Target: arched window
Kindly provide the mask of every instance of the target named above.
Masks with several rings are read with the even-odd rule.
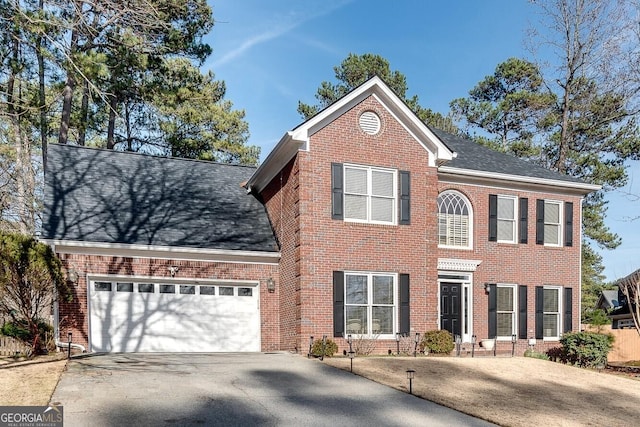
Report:
[[[438,245],[445,246],[471,248],[471,234],[470,230],[472,222],[472,214],[470,205],[467,199],[461,194],[455,191],[444,191],[438,197]]]

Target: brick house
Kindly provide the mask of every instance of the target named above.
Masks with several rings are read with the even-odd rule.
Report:
[[[562,333],[579,327],[581,220],[581,198],[599,188],[425,126],[381,80],[374,77],[312,118],[285,134],[258,169],[65,146],[52,146],[46,174],[46,209],[43,237],[55,247],[71,277],[76,297],[71,304],[59,304],[60,331],[68,330],[92,351],[259,351],[282,350],[306,352],[310,336],[332,336],[343,350],[349,334],[374,338],[379,352],[395,347],[396,333],[413,335],[438,328],[449,330],[464,342],[497,337],[498,345],[515,337],[520,351],[535,337],[538,350],[556,345]]]

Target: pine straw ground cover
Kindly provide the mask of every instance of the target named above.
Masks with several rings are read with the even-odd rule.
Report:
[[[62,373],[66,365],[66,361],[59,353],[49,356],[38,356],[35,360],[21,363],[14,363],[8,358],[0,359],[0,406],[41,406],[48,405]]]
[[[530,426],[534,425],[553,426],[636,426],[640,415],[640,383],[637,379],[590,370],[537,359],[520,357],[462,357],[360,357],[353,360],[353,373],[403,391],[408,391],[407,369],[414,369],[413,394],[482,419],[504,426]],[[325,358],[323,363],[349,371],[349,358]]]

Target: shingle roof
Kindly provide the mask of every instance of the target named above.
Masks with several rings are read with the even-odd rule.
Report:
[[[45,239],[232,250],[261,251],[275,252],[278,248],[264,207],[240,185],[254,173],[256,168],[182,159],[168,158],[67,145],[51,144],[48,150],[48,160],[45,175],[45,209],[41,237]]]
[[[481,145],[471,140],[464,138],[436,129],[432,129],[435,134],[452,150],[457,152],[457,157],[446,163],[446,166],[457,168],[519,176],[521,176],[584,184],[583,180],[556,172],[527,161],[505,153],[502,153]]]

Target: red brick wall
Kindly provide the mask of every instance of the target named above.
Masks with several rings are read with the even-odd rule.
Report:
[[[280,315],[279,319],[280,337],[280,349],[284,350],[297,351],[301,348],[300,323],[300,258],[301,254],[300,241],[300,228],[299,181],[299,165],[301,154],[288,163],[264,190],[260,195],[266,207],[275,234],[280,246],[281,258],[279,269],[280,275],[278,296]]]
[[[573,318],[572,322],[574,330],[579,330],[580,320],[579,304],[580,300],[580,220],[581,202],[580,197],[541,192],[517,191],[506,188],[489,188],[485,186],[452,184],[440,180],[438,190],[458,190],[468,198],[473,208],[473,250],[439,249],[439,257],[444,258],[482,260],[473,276],[474,318],[474,332],[478,338],[487,338],[488,297],[484,289],[484,283],[508,283],[528,286],[527,303],[527,322],[528,336],[535,337],[535,286],[548,285],[558,285],[572,288]],[[488,241],[488,202],[489,194],[509,195],[528,198],[528,244],[512,244],[492,242]],[[548,199],[566,202],[573,202],[573,247],[550,247],[536,244],[536,199]],[[555,346],[557,342],[544,346],[539,339],[536,348]]]
[[[261,343],[263,351],[280,350],[278,294],[278,285],[275,293],[268,293],[266,286],[266,278],[273,277],[277,283],[278,265],[256,264],[222,263],[211,262],[140,258],[131,258],[69,254],[59,254],[64,267],[69,269],[73,268],[79,275],[79,281],[72,286],[73,302],[59,302],[60,333],[62,338],[66,340],[67,333],[72,332],[73,342],[88,346],[87,275],[136,275],[148,277],[166,278],[170,277],[169,266],[179,266],[178,277],[183,278],[195,278],[250,280],[260,281]]]
[[[439,183],[436,169],[428,166],[428,152],[371,96],[310,137],[308,152],[302,151],[265,190],[262,195],[282,248],[280,309],[282,348],[306,352],[310,335],[319,338],[325,335],[336,340],[341,351],[347,347],[345,340],[333,338],[333,301],[332,272],[340,270],[410,273],[411,311],[411,330],[419,333],[438,328],[438,305],[437,258],[457,258],[483,261],[473,276],[473,313],[474,333],[480,338],[487,336],[487,296],[484,290],[484,282],[515,283],[528,286],[528,327],[533,337],[535,324],[535,285],[550,284],[573,287],[573,325],[579,326],[580,198],[467,185]],[[357,164],[411,171],[411,224],[394,226],[352,223],[331,219],[331,162]],[[436,203],[438,192],[446,189],[459,189],[470,199],[474,209],[473,250],[438,249]],[[529,198],[529,244],[510,245],[487,242],[488,198],[489,193],[514,195]],[[570,248],[549,248],[535,244],[535,201],[536,197],[574,202],[574,246]],[[365,110],[374,110],[382,118],[382,131],[374,136],[363,133],[358,126],[358,116]],[[377,346],[379,353],[395,348],[395,342],[380,341]],[[517,349],[526,349],[526,342],[520,341]],[[539,341],[536,348],[558,344],[543,344]]]

